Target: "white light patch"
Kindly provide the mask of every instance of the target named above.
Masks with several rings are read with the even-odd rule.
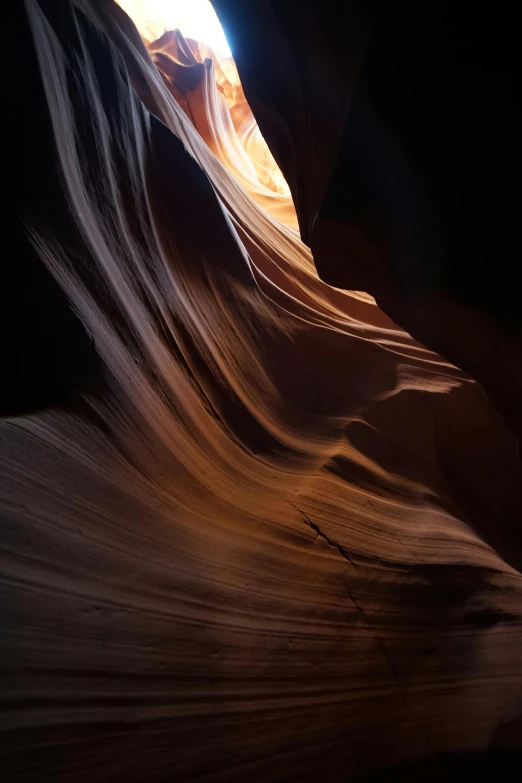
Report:
[[[142,36],[149,41],[157,39],[167,30],[179,29],[185,38],[191,38],[208,45],[220,57],[231,57],[231,52],[219,20],[210,1],[206,0],[117,0],[118,3],[133,20]]]

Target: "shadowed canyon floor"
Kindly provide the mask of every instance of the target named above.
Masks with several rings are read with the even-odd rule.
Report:
[[[1,431],[2,752],[8,780],[57,783],[199,781],[348,781],[395,765],[405,781],[461,769],[510,767],[521,745],[522,647],[522,467],[514,433],[474,378],[402,331],[367,293],[333,288],[320,280],[309,248],[301,240],[291,195],[248,107],[234,63],[174,31],[146,43],[126,14],[113,2],[26,0],[19,14],[25,88],[14,121],[22,142],[19,261],[33,283],[12,290],[20,328],[12,340],[24,369],[8,373]]]

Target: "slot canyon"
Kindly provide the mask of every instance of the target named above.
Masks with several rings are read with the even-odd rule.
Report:
[[[514,74],[518,43],[514,9],[430,0],[220,0],[178,3],[113,0],[27,0],[10,4],[8,34],[17,48],[5,77],[17,85],[5,116],[15,140],[5,151],[15,168],[16,212],[13,243],[5,241],[0,447],[1,702],[0,779],[8,783],[346,783],[357,781],[519,780],[522,773],[522,289],[520,283],[520,110]],[[173,13],[163,19],[153,15],[160,5]],[[192,8],[195,26],[181,17]]]

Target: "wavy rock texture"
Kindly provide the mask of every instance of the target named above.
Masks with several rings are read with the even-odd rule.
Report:
[[[399,329],[368,295],[334,289],[319,280],[309,250],[298,237],[293,209],[271,158],[264,147],[256,168],[245,154],[262,146],[247,108],[205,49],[173,33],[146,47],[129,18],[113,3],[27,1],[19,40],[26,54],[25,113],[17,113],[24,142],[24,173],[20,206],[25,245],[19,261],[40,276],[36,295],[23,290],[17,307],[39,322],[52,343],[16,342],[28,365],[37,349],[42,357],[30,399],[20,397],[1,426],[3,626],[6,631],[2,721],[7,779],[33,781],[346,781],[379,767],[420,759],[436,770],[439,755],[499,748],[515,751],[520,741],[522,623],[519,530],[522,479],[516,440],[474,380]]]
[[[448,358],[479,381],[518,439],[522,443],[522,324],[519,239],[518,182],[522,173],[518,92],[514,77],[516,44],[505,9],[483,10],[440,0],[383,2],[379,0],[280,0],[213,0],[234,53],[247,98],[292,192],[303,240],[310,245],[320,277],[334,286],[369,291],[388,315],[426,345]]]

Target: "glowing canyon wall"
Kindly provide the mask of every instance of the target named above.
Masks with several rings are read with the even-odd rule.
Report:
[[[451,358],[442,358],[450,326],[419,343],[391,319],[405,297],[389,277],[373,291],[363,267],[356,284],[335,289],[321,280],[328,247],[339,270],[339,242],[353,266],[345,219],[317,213],[337,163],[321,129],[294,105],[290,132],[241,57],[226,63],[206,46],[171,30],[156,41],[143,41],[129,17],[113,2],[27,0],[19,13],[24,86],[14,120],[21,140],[19,269],[28,269],[34,284],[12,288],[21,327],[12,340],[24,370],[9,368],[1,429],[2,539],[2,751],[8,780],[61,781],[346,781],[387,766],[425,759],[433,768],[443,755],[500,750],[510,758],[520,746],[522,679],[521,567],[522,471],[512,418],[498,400],[509,397],[511,369],[498,396],[478,384],[494,367],[459,361],[475,323],[465,319]],[[416,301],[404,320],[420,329],[441,306],[434,294],[422,318]],[[366,50],[365,25],[353,30],[354,78]],[[260,80],[274,85],[275,58],[288,56],[273,45]],[[317,101],[290,91],[312,114]],[[335,104],[330,82],[324,86],[325,108]],[[495,327],[478,315],[485,341]],[[226,24],[227,3],[214,3]]]

